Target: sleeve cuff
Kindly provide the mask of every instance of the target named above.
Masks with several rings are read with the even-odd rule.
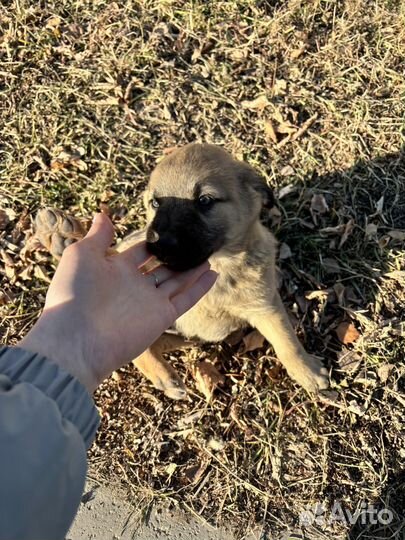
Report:
[[[43,356],[25,350],[17,347],[0,347],[0,372],[8,377],[14,384],[21,383],[29,383],[41,390],[44,394],[56,402],[63,418],[67,419],[75,425],[81,434],[87,449],[91,446],[100,422],[100,418],[91,396],[80,382],[73,376]]]

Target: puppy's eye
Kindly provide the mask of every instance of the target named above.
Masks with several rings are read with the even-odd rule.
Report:
[[[157,209],[160,205],[156,198],[152,198],[154,199],[151,199],[150,204],[153,208]]]
[[[201,195],[198,200],[199,205],[202,207],[207,208],[213,205],[215,201],[214,197],[213,197],[209,195]]]

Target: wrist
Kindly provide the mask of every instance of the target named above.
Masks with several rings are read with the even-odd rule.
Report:
[[[65,308],[52,308],[44,311],[34,326],[18,345],[24,349],[44,356],[78,379],[91,394],[95,390],[101,381],[92,367],[94,363],[90,361],[92,347],[88,339],[83,340],[83,336],[88,336],[92,334],[87,332],[85,323],[81,324],[76,315],[67,313]],[[74,320],[74,327],[71,325]]]

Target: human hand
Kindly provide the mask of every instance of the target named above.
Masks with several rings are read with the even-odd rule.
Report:
[[[137,357],[161,335],[180,316],[193,306],[214,284],[217,274],[210,270],[207,262],[195,269],[180,273],[174,272],[163,266],[153,270],[153,274],[142,274],[139,268],[150,257],[143,241],[120,253],[106,253],[113,240],[113,228],[109,219],[103,214],[97,214],[87,235],[83,240],[66,248],[61,259],[48,291],[44,309],[38,321],[27,335],[19,344],[22,348],[44,355],[78,378],[91,393],[113,371]]]

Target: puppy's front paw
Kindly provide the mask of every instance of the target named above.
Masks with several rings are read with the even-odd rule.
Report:
[[[320,359],[312,355],[306,354],[304,358],[300,358],[300,362],[298,362],[294,368],[289,370],[289,375],[306,390],[311,393],[317,393],[321,390],[327,389],[329,386],[329,378],[327,369],[323,365]]]
[[[72,217],[57,209],[45,208],[38,211],[35,220],[35,236],[39,241],[55,258],[60,259],[65,248],[69,245],[85,236],[86,232],[80,221]]]

